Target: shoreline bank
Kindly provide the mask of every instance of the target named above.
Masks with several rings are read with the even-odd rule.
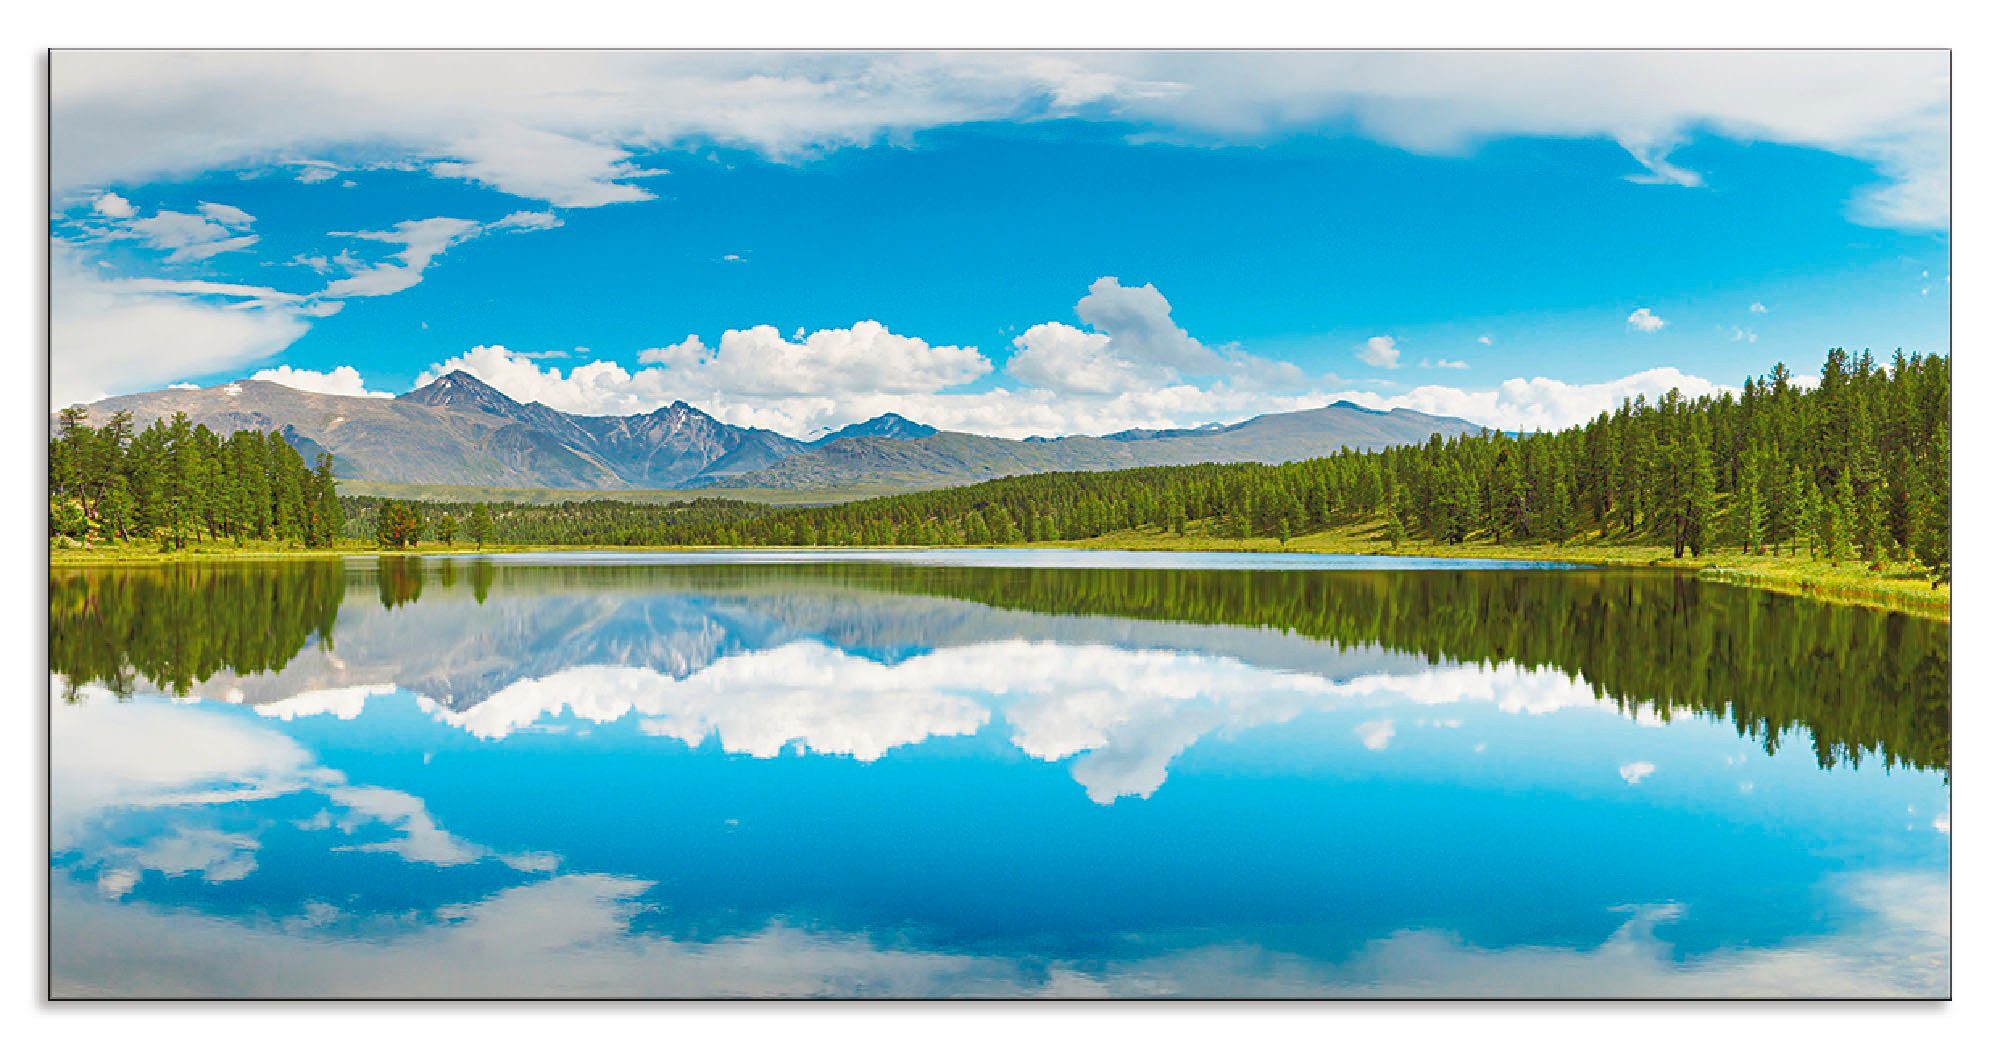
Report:
[[[1689,572],[1704,580],[1771,591],[1822,602],[1875,608],[1950,622],[1950,585],[1934,588],[1913,567],[1896,565],[1875,573],[1855,561],[1839,567],[1807,558],[1709,551],[1700,556],[1676,559],[1663,547],[1604,543],[1534,544],[1403,542],[1392,550],[1383,541],[1349,529],[1298,536],[1284,543],[1269,537],[1239,539],[1138,531],[1080,540],[1011,544],[1003,548],[1195,552],[1200,551],[1317,553],[1399,557],[1410,556],[1545,561],[1600,568],[1645,568]],[[326,550],[272,546],[196,545],[186,550],[164,553],[135,546],[51,549],[50,569],[242,562],[397,554],[356,541]],[[712,551],[723,548],[700,546],[567,546],[551,544],[501,544],[487,545],[423,543],[402,553],[416,555],[577,552],[596,549],[617,552]],[[855,549],[932,549],[927,547],[855,547]]]

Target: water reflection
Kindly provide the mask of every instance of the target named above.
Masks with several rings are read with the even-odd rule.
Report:
[[[278,706],[295,713],[402,687],[430,698],[477,733],[503,735],[515,715],[472,710],[505,690],[517,707],[538,682],[575,667],[645,669],[677,682],[748,652],[774,653],[766,666],[727,663],[713,688],[772,686],[799,672],[829,677],[794,685],[870,688],[923,675],[896,667],[903,655],[1014,640],[1169,650],[1338,680],[1369,674],[1410,675],[1433,664],[1501,668],[1498,680],[1478,671],[1404,683],[1449,698],[1506,684],[1513,709],[1607,699],[1645,718],[1697,713],[1725,719],[1769,749],[1802,728],[1821,764],[1881,762],[1935,770],[1949,768],[1949,627],[1899,614],[1823,605],[1661,573],[1112,571],[959,568],[886,563],[733,565],[501,565],[384,557],[380,567],[330,564],[56,573],[51,582],[51,666],[64,680]],[[963,668],[989,683],[1062,671],[1063,657],[1044,652],[1034,663]],[[615,689],[628,712],[667,683],[626,675]],[[818,643],[825,653],[774,655],[799,639]],[[348,596],[349,584],[373,587],[380,609]]]
[[[1236,995],[1939,995],[1948,978],[1949,629],[1933,623],[1636,573],[1124,571],[883,563],[639,565],[386,561],[55,573],[51,578],[52,946],[57,994]]]

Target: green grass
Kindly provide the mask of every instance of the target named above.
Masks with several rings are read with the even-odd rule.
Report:
[[[338,483],[340,494],[433,502],[507,502],[545,506],[566,501],[607,500],[648,505],[672,505],[704,498],[733,500],[779,506],[810,506],[827,505],[907,492],[910,486],[889,484],[807,489],[739,488],[686,489],[626,489],[602,490],[424,484],[341,479]]]
[[[1379,523],[1344,527],[1296,537],[1284,544],[1270,537],[1234,539],[1204,533],[1197,522],[1184,536],[1157,529],[1131,530],[1094,538],[1046,545],[1085,549],[1270,551],[1537,560],[1599,566],[1659,568],[1695,572],[1705,579],[1798,595],[1824,601],[1896,610],[1946,621],[1950,619],[1951,590],[1949,584],[1934,588],[1920,566],[1890,561],[1877,570],[1857,560],[1836,566],[1804,555],[1747,554],[1735,549],[1705,551],[1698,557],[1675,558],[1670,547],[1621,540],[1581,539],[1563,543],[1498,543],[1478,538],[1459,544],[1423,540],[1403,542],[1392,551]]]

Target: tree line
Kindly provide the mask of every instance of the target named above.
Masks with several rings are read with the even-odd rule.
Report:
[[[1140,528],[1226,537],[1289,538],[1338,526],[1380,521],[1382,541],[1391,548],[1408,540],[1564,543],[1587,538],[1657,542],[1681,557],[1726,548],[1880,565],[1888,560],[1919,561],[1941,582],[1950,579],[1950,357],[1898,353],[1888,365],[1835,348],[1814,383],[1801,383],[1781,364],[1735,391],[1689,399],[1672,390],[1651,403],[1638,397],[1578,427],[1525,434],[1487,432],[1370,452],[1351,451],[1284,465],[1220,464],[1032,475],[825,507],[744,512],[687,505],[665,516],[650,541],[679,544],[772,545],[974,545],[1081,539]]]
[[[664,526],[679,520],[745,520],[767,514],[770,508],[742,501],[704,497],[680,504],[645,504],[608,499],[571,500],[549,504],[467,501],[415,501],[372,496],[344,496],[342,500],[347,523],[346,537],[388,549],[404,549],[426,541],[467,544],[477,547],[496,545],[623,546],[661,544]]]
[[[135,431],[129,412],[116,412],[100,427],[89,426],[86,408],[63,408],[49,442],[50,538],[76,542],[155,541],[162,551],[183,549],[193,540],[267,540],[313,547],[331,547],[344,530],[344,513],[335,487],[331,457],[321,454],[314,469],[281,434],[239,429],[223,438],[204,425],[191,425],[182,412]]]
[[[330,461],[309,477],[282,437],[240,432],[223,441],[181,419],[129,436],[118,419],[94,432],[66,413],[51,444],[51,534],[163,535],[177,547],[192,533],[289,538],[323,546],[339,535],[397,550],[426,539],[448,542],[571,545],[821,546],[872,545],[974,546],[1086,539],[1138,528],[1214,538],[1291,538],[1339,527],[1371,527],[1389,549],[1413,540],[1562,544],[1581,540],[1656,543],[1682,557],[1725,548],[1879,566],[1894,560],[1921,564],[1940,584],[1950,577],[1950,357],[1896,354],[1887,365],[1834,348],[1814,381],[1802,383],[1781,364],[1735,390],[1688,399],[1674,390],[1652,401],[1638,397],[1581,425],[1554,432],[1476,434],[1369,452],[1350,451],[1283,465],[1240,463],[1037,474],[827,506],[779,508],[707,496],[682,504],[646,505],[602,499],[547,505],[412,502],[377,498],[333,499]]]

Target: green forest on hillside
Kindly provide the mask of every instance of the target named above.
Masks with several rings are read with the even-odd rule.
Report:
[[[1916,562],[1942,583],[1950,572],[1950,357],[1899,353],[1887,365],[1837,349],[1830,351],[1815,384],[1802,386],[1781,364],[1736,391],[1690,399],[1672,391],[1653,402],[1638,398],[1583,425],[1551,433],[1486,433],[1367,453],[1349,451],[1284,465],[1218,464],[1039,474],[819,507],[771,507],[718,498],[655,506],[599,498],[551,504],[429,503],[347,496],[342,515],[302,508],[283,520],[346,521],[345,536],[399,549],[425,538],[483,544],[756,546],[979,545],[1086,540],[1138,529],[1230,539],[1265,537],[1279,541],[1365,521],[1379,521],[1385,549],[1411,542],[1565,543],[1586,539],[1653,543],[1679,557],[1731,549],[1864,564]],[[231,436],[269,449],[266,459],[197,453],[194,460],[220,464],[154,505],[176,507],[138,520],[179,536],[190,527],[282,531],[277,510],[260,518],[257,475],[284,476],[281,439]],[[51,443],[51,534],[114,533],[100,500],[63,497],[105,486],[90,464],[178,456],[179,441],[207,447],[214,435],[146,432],[148,451],[63,460],[71,472],[57,478],[57,448],[81,427],[79,420]],[[96,430],[98,447],[119,443]]]
[[[343,510],[337,495],[330,458],[322,455],[316,469],[309,469],[298,451],[279,434],[240,429],[224,437],[179,415],[135,431],[128,413],[114,413],[101,428],[88,425],[86,409],[71,406],[60,411],[49,445],[49,529],[52,542],[155,542],[162,551],[184,549],[193,540],[256,540],[328,548],[343,534]]]

